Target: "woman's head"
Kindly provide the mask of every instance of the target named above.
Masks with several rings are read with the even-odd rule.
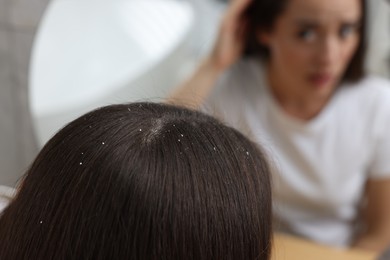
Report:
[[[148,103],[136,103],[125,105],[113,105],[93,111],[73,121],[52,138],[42,150],[27,173],[16,197],[0,217],[0,259],[230,259],[267,259],[270,253],[271,225],[271,200],[269,171],[264,156],[255,145],[238,132],[201,113],[168,105]]]
[[[293,84],[310,84],[316,89],[324,89],[328,86],[335,85],[339,80],[354,81],[359,80],[363,75],[363,67],[365,47],[365,17],[366,9],[364,0],[253,0],[247,11],[246,15],[250,25],[247,42],[246,54],[257,53],[264,58],[272,69],[277,68],[278,77],[286,77]]]

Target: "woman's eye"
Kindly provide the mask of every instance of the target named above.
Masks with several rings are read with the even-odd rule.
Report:
[[[352,25],[345,25],[340,28],[340,32],[339,33],[341,38],[346,38],[351,35],[356,31],[356,26]]]
[[[303,40],[308,41],[313,40],[315,36],[315,31],[312,29],[307,29],[303,30],[298,33],[298,37]]]

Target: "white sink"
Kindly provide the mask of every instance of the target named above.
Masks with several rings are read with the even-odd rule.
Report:
[[[187,60],[190,52],[188,39],[194,24],[194,16],[191,6],[186,2],[175,0],[55,0],[49,6],[39,28],[33,49],[30,67],[29,92],[30,103],[34,126],[38,141],[41,146],[66,123],[91,109],[108,104],[141,100],[158,100],[165,97],[169,91],[180,79],[179,70]]]

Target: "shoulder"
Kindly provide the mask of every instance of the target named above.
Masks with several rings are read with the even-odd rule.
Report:
[[[364,95],[366,95],[372,99],[372,105],[373,109],[382,110],[386,113],[390,114],[390,81],[384,78],[370,76],[361,81],[360,86]]]
[[[390,95],[390,81],[387,79],[375,76],[367,76],[359,81],[359,82],[352,84],[351,83],[349,87],[356,88],[358,94],[365,94],[371,96],[385,95],[386,96]]]
[[[390,81],[383,78],[372,76],[368,76],[360,81],[345,87],[344,94],[340,100],[340,102],[345,110],[350,111],[349,115],[354,118],[362,124],[366,125],[375,136],[380,135],[384,135],[387,130],[390,126]]]
[[[367,109],[374,109],[374,110],[383,108],[390,110],[390,81],[384,78],[373,76],[367,76],[358,82],[351,84],[345,84],[343,88],[344,97],[350,97],[344,100],[349,100],[353,102],[358,106],[367,111]]]

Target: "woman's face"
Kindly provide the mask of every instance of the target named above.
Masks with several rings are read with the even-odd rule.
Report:
[[[359,29],[362,23],[361,19],[362,15],[361,0],[288,0],[286,9],[275,21],[274,25],[269,32],[260,32],[258,36],[260,41],[268,47],[270,51],[269,67],[268,68],[271,84],[277,84],[279,88],[299,97],[329,97],[337,84],[342,77],[349,63],[357,48],[359,41]]]

